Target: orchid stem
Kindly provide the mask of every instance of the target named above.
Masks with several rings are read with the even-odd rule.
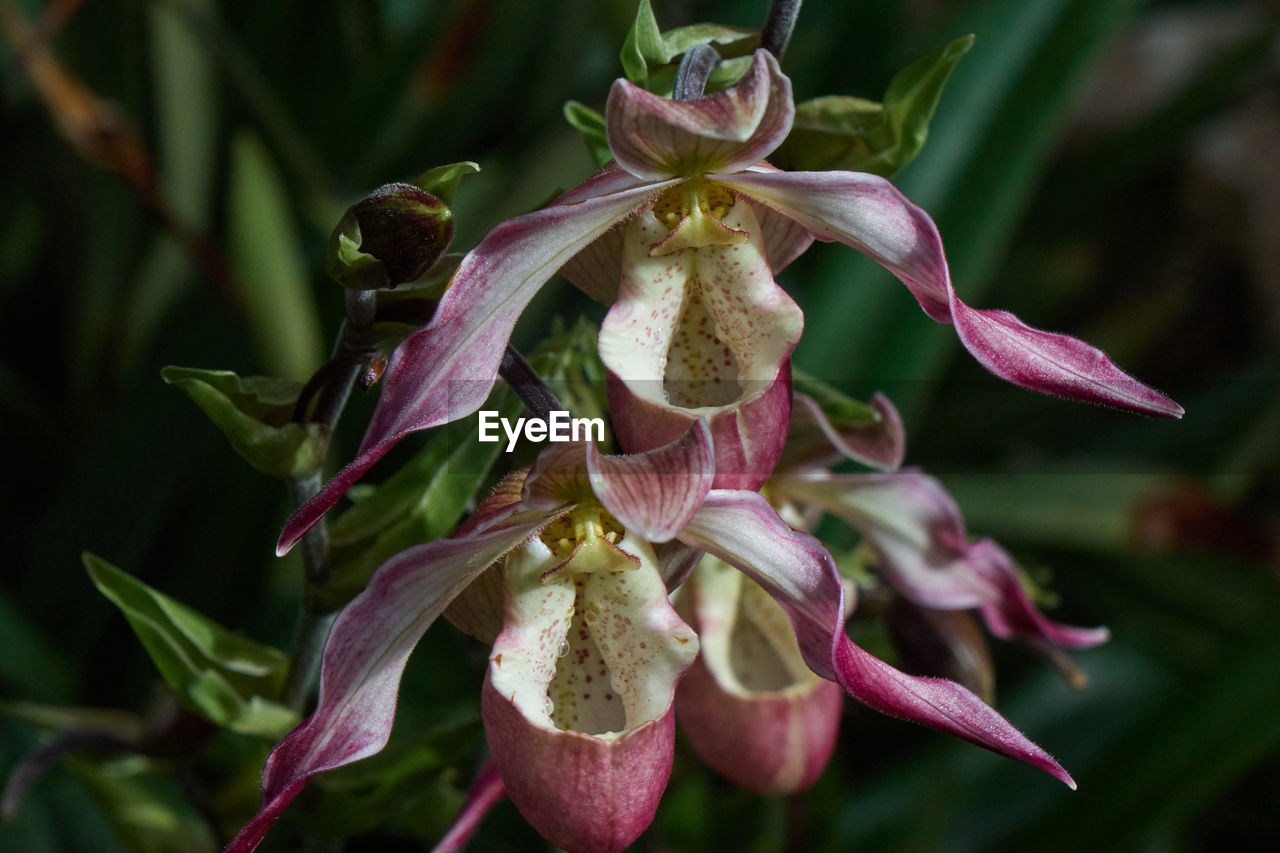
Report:
[[[762,31],[761,47],[773,54],[776,59],[781,60],[791,37],[801,5],[801,0],[773,0],[766,22]]]
[[[721,58],[715,48],[704,44],[695,46],[685,53],[677,69],[672,98],[679,101],[696,99],[703,95],[710,74],[719,63]]]
[[[499,370],[499,375],[506,381],[535,417],[548,421],[553,411],[564,411],[564,407],[545,382],[514,347],[508,345],[504,353]]]
[[[294,413],[294,420],[319,425],[324,436],[325,450],[356,381],[362,374],[374,350],[364,341],[365,333],[373,325],[376,305],[374,291],[347,290],[346,299],[347,318],[337,338],[330,361],[319,369],[304,389]],[[308,531],[301,541],[306,589],[301,605],[295,631],[294,649],[282,694],[282,700],[288,707],[299,709],[304,704],[317,677],[325,641],[335,614],[323,611],[314,602],[313,590],[330,580],[329,537],[325,518],[321,517]],[[321,471],[319,465],[311,474],[292,480],[290,486],[295,506],[302,506],[318,492],[322,483]],[[313,395],[316,401],[309,417],[306,410]]]

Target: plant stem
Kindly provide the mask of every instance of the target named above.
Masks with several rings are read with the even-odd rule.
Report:
[[[348,290],[346,297],[347,318],[337,338],[330,361],[319,369],[300,398],[295,418],[319,425],[324,435],[326,456],[328,444],[355,382],[362,374],[373,352],[365,339],[365,333],[374,323],[375,295],[373,291]],[[318,675],[324,644],[336,613],[318,612],[311,590],[328,582],[330,573],[329,542],[326,519],[322,516],[300,540],[306,592],[301,603],[294,638],[293,654],[281,699],[288,707],[300,709],[307,699]],[[319,467],[309,475],[289,482],[295,506],[301,507],[318,492],[323,481]],[[316,402],[309,418],[305,413],[310,395],[315,394]]]
[[[514,347],[508,345],[504,353],[498,373],[511,387],[534,416],[544,420],[549,420],[552,411],[564,411],[564,407],[543,380]]]
[[[801,0],[773,0],[765,25],[762,31],[761,47],[771,52],[775,58],[781,60],[791,37],[801,5]]]

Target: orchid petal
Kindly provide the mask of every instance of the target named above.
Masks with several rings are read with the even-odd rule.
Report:
[[[940,609],[980,608],[989,629],[1001,638],[1042,639],[1057,645],[1080,648],[1104,643],[1109,635],[1105,628],[1088,629],[1062,625],[1046,618],[1035,607],[1019,579],[1012,558],[995,543],[987,539],[971,545],[960,509],[939,481],[915,470],[891,474],[845,475],[820,472],[776,477],[773,487],[790,498],[820,506],[860,530],[881,556],[885,575],[900,592],[921,606]]]
[[[619,165],[632,174],[651,181],[676,176],[688,177],[704,173],[742,169],[764,159],[785,139],[795,114],[790,81],[779,69],[776,60],[766,51],[758,50],[745,77],[722,92],[686,101],[674,101],[655,95],[620,78],[613,84],[606,107],[608,143]]]
[[[870,405],[878,418],[872,423],[842,428],[835,427],[816,401],[804,394],[795,393],[793,397],[792,419],[783,463],[787,468],[824,467],[846,458],[883,471],[894,471],[900,466],[905,455],[905,431],[896,408],[886,396],[878,392],[871,397]]]
[[[711,488],[715,473],[715,460],[710,429],[705,419],[699,418],[684,436],[672,443],[646,452],[620,456],[604,456],[597,451],[594,444],[588,445],[586,461],[593,490],[603,506],[629,530],[635,530],[651,543],[670,541],[684,527]]]
[[[445,835],[432,850],[432,853],[455,853],[464,847],[489,811],[506,796],[505,789],[501,778],[493,764],[488,762],[482,769],[475,780],[458,817]]]
[[[844,633],[843,587],[833,560],[817,540],[804,532],[791,530],[777,515],[762,496],[756,493],[712,491],[681,537],[682,541],[704,550],[735,566],[770,592],[788,613],[807,663],[820,676],[836,681],[858,700],[880,712],[933,727],[993,751],[1035,766],[1074,788],[1075,784],[1059,764],[966,688],[946,680],[908,676],[857,647]]]
[[[278,555],[287,552],[345,491],[406,435],[464,417],[482,405],[494,383],[504,349],[520,313],[547,279],[577,252],[666,186],[642,184],[599,196],[592,192],[635,182],[606,171],[569,194],[573,201],[559,203],[500,223],[463,259],[430,324],[403,341],[393,354],[382,382],[384,389],[357,457],[288,520],[277,546]]]
[[[973,309],[962,302],[952,287],[938,230],[928,215],[882,178],[865,173],[835,172],[770,172],[717,176],[717,180],[789,215],[821,239],[837,240],[858,249],[887,268],[907,286],[928,316],[938,322],[954,324],[960,341],[981,364],[998,377],[1036,391],[1161,417],[1180,417],[1184,411],[1177,403],[1120,370],[1099,350],[1075,338],[1031,328],[1007,311]]]
[[[682,590],[678,607],[698,630],[702,653],[676,691],[677,713],[682,729],[705,762],[738,785],[765,795],[797,793],[810,787],[827,764],[834,748],[843,704],[843,692],[837,684],[819,677],[806,666],[785,611],[760,587],[718,559],[708,556]]]
[[[629,532],[618,547],[639,562],[634,570],[546,574],[559,558],[539,539],[509,557],[504,568],[507,586],[505,625],[493,648],[482,701],[486,732],[492,753],[512,802],[538,831],[554,843],[571,850],[620,850],[640,834],[652,819],[670,771],[673,745],[672,708],[675,684],[697,654],[697,637],[671,608],[649,545]]]
[[[431,542],[404,551],[382,564],[366,588],[337,616],[324,651],[319,701],[314,713],[275,747],[267,761],[262,780],[262,809],[227,848],[229,853],[247,853],[255,848],[277,817],[315,774],[351,763],[379,752],[387,742],[393,721],[399,681],[409,654],[428,627],[461,589],[496,560],[536,532],[554,516],[554,512],[511,511],[504,519],[470,536]]]
[[[783,446],[790,409],[789,357],[803,329],[803,315],[790,297],[775,283],[764,255],[763,238],[750,205],[731,202],[721,224],[745,235],[746,242],[702,246],[653,257],[650,248],[668,236],[669,228],[647,209],[629,223],[619,297],[602,324],[598,352],[609,373],[610,406],[621,445],[632,452],[665,445],[684,433],[697,417],[708,416],[715,441],[718,488],[758,488],[773,470]]]

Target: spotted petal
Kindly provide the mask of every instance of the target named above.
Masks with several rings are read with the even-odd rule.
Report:
[[[609,145],[618,164],[632,174],[647,180],[661,180],[674,176],[688,177],[706,173],[738,171],[766,158],[787,136],[795,114],[790,81],[779,69],[776,60],[767,51],[757,50],[751,67],[742,79],[724,91],[693,100],[675,101],[655,95],[620,78],[613,84],[606,107],[606,123]]]
[[[1161,417],[1180,417],[1184,410],[1175,402],[1120,370],[1099,350],[1075,338],[1031,328],[1007,311],[973,309],[962,302],[951,284],[940,237],[932,219],[882,178],[865,173],[835,172],[751,172],[717,178],[723,182],[795,219],[821,239],[837,240],[860,250],[887,268],[908,287],[926,313],[935,321],[953,324],[962,343],[984,367],[1001,378],[1032,390]]]
[[[401,552],[377,569],[366,589],[341,612],[332,628],[324,652],[319,701],[314,713],[275,747],[267,761],[262,780],[262,809],[227,848],[228,853],[247,853],[255,848],[277,817],[315,774],[351,763],[379,752],[386,744],[392,726],[399,682],[410,652],[433,621],[468,583],[489,565],[536,532],[555,515],[556,511],[520,511],[514,507],[465,536],[427,543]]]
[[[812,535],[789,528],[759,493],[712,491],[681,537],[682,541],[704,550],[739,568],[773,595],[788,613],[807,663],[817,674],[837,682],[857,700],[879,712],[925,724],[1006,756],[1031,764],[1074,788],[1074,782],[1058,763],[967,689],[947,680],[906,675],[856,646],[844,633],[843,587],[832,557]]]

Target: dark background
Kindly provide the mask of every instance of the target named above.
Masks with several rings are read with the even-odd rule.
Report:
[[[1002,0],[857,3],[808,1],[784,63],[799,99],[837,92],[879,99],[894,70],[970,31],[978,39],[949,82],[924,151],[895,181],[938,220],[961,297],[1088,340],[1187,408],[1183,422],[1156,421],[1036,396],[988,377],[894,280],[848,248],[819,245],[779,277],[807,314],[797,365],[858,395],[886,390],[907,418],[910,462],[940,475],[961,501],[973,533],[996,536],[1061,595],[1054,619],[1112,627],[1113,642],[1075,657],[1090,686],[1074,692],[1027,649],[998,644],[998,708],[1069,768],[1081,787],[1075,794],[1021,766],[850,705],[838,755],[813,792],[789,801],[755,799],[714,777],[683,747],[658,819],[640,849],[1109,850],[1273,849],[1279,843],[1280,491],[1280,50],[1275,3]],[[13,715],[13,701],[144,711],[158,679],[121,615],[89,584],[78,555],[88,549],[233,628],[284,648],[290,640],[300,567],[270,550],[290,503],[283,486],[246,468],[185,396],[159,381],[160,366],[178,364],[305,377],[321,360],[342,317],[342,291],[321,273],[326,238],[346,205],[374,187],[450,161],[477,160],[484,169],[458,195],[456,247],[467,249],[498,219],[529,209],[591,173],[587,149],[560,116],[567,98],[601,109],[634,8],[633,0],[494,0],[490,2],[174,0],[4,3],[47,29],[18,56],[12,26],[0,53],[4,164],[0,172],[0,512],[5,550],[0,599],[0,774],[45,735]],[[457,720],[460,746],[430,783],[446,791],[363,849],[417,849],[437,838],[480,754],[476,712],[483,650],[443,626],[431,633],[411,664],[396,736]],[[128,850],[112,829],[110,800],[84,758],[54,768],[0,833],[5,850]],[[758,27],[764,2],[654,2],[664,28],[704,20]],[[548,287],[520,323],[517,342],[535,342],[556,314],[600,313],[563,282]],[[526,847],[537,840],[507,804],[484,827],[475,849]],[[333,458],[350,455],[373,397],[350,408]],[[47,59],[54,67],[37,87],[25,70]]]

